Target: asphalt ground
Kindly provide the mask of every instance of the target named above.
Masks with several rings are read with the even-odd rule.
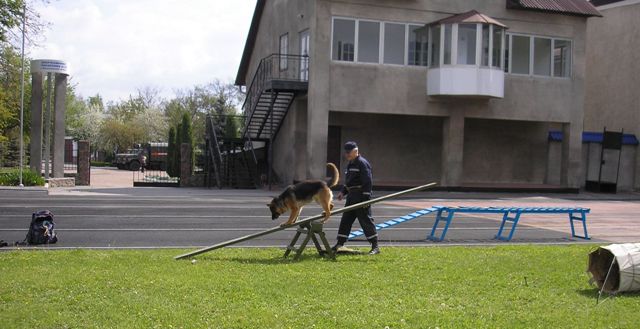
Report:
[[[130,188],[18,189],[0,189],[0,239],[11,242],[24,239],[33,212],[46,209],[54,213],[59,242],[46,248],[196,248],[210,245],[271,228],[286,220],[286,216],[273,222],[266,204],[277,191],[239,190],[216,190],[173,188],[135,187]],[[468,245],[482,244],[529,243],[557,244],[574,243],[635,242],[640,238],[636,215],[640,210],[639,195],[616,196],[614,200],[599,198],[593,195],[568,195],[542,196],[510,194],[420,193],[407,197],[373,205],[373,217],[379,222],[398,217],[432,205],[477,205],[566,206],[571,205],[595,208],[589,216],[589,226],[593,241],[570,238],[568,221],[565,215],[547,215],[522,218],[512,242],[501,242],[493,239],[499,227],[501,216],[492,214],[456,216],[444,242],[432,242],[425,239],[434,223],[435,215],[431,214],[380,232],[381,246],[403,245],[422,246],[459,244]],[[266,247],[285,247],[293,237],[295,229],[290,229],[242,243],[237,246]],[[336,215],[324,226],[331,243],[335,242],[340,215]],[[319,214],[322,210],[315,203],[304,208],[303,217]],[[359,239],[352,242],[353,246],[368,245],[365,240]],[[335,201],[336,207],[341,208],[345,202]],[[354,229],[360,228],[356,221]],[[375,192],[379,196],[386,192]]]

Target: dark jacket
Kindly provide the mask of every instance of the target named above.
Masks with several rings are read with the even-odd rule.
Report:
[[[345,174],[345,184],[342,190],[342,194],[346,195],[350,193],[354,193],[361,194],[366,197],[370,197],[372,189],[372,173],[371,166],[367,160],[361,156],[360,156],[349,162]]]

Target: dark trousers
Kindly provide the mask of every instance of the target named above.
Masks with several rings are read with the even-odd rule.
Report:
[[[363,230],[367,239],[373,244],[377,244],[377,232],[371,212],[371,206],[357,209],[343,213],[339,227],[337,239],[339,244],[344,244],[346,241],[351,231],[352,226],[356,218],[358,219],[359,223]],[[348,197],[345,206],[347,206],[364,201],[364,199],[355,197]]]

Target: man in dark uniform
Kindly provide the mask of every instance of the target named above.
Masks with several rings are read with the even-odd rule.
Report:
[[[366,201],[371,199],[372,185],[372,179],[371,166],[365,158],[359,155],[358,145],[354,142],[348,142],[344,144],[345,156],[349,162],[345,174],[345,183],[343,189],[337,196],[338,200],[342,200],[346,195],[346,206]],[[337,237],[337,243],[334,250],[341,248],[347,240],[356,217],[364,231],[366,238],[371,244],[372,248],[369,254],[379,254],[377,231],[371,213],[371,206],[357,209],[343,213],[341,220]]]

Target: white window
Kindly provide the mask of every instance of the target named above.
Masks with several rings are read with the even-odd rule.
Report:
[[[530,74],[530,60],[531,46],[530,37],[526,36],[514,35],[512,36],[511,55],[511,73],[520,74]]]
[[[490,42],[490,35],[491,25],[483,24],[482,27],[482,38],[481,61],[481,65],[484,66],[489,66],[489,55],[491,47]]]
[[[457,64],[466,65],[476,65],[476,51],[477,29],[477,24],[458,24],[457,57]]]
[[[288,33],[281,35],[279,39],[279,45],[280,63],[280,70],[287,70],[288,64],[287,58],[288,52]]]
[[[551,39],[547,38],[534,37],[534,75],[547,76],[551,76]]]
[[[450,25],[444,25],[444,55],[443,64],[448,65],[452,63],[451,61],[452,53],[452,25],[448,24]]]
[[[430,46],[431,50],[430,61],[430,66],[435,67],[440,66],[440,58],[441,60],[440,52],[441,48],[440,44],[441,38],[441,26],[435,26],[430,28],[430,41],[431,39]]]
[[[334,19],[333,26],[332,59],[342,61],[354,61],[355,57],[355,20],[343,19]]]
[[[427,66],[428,62],[428,35],[425,30],[425,26],[409,25],[409,34],[408,57],[408,64],[418,66]]]
[[[570,77],[571,73],[571,41],[546,37],[531,36],[512,34],[507,34],[505,41],[506,60],[505,71],[510,73],[552,77]]]
[[[361,19],[358,23],[358,62],[373,63],[379,63],[380,43],[380,22],[362,21]]]
[[[499,68],[502,66],[502,61],[504,33],[504,29],[500,27],[494,25],[492,28],[492,39],[493,45],[492,52],[492,66]]]
[[[405,62],[405,44],[406,26],[405,24],[389,23],[384,23],[384,64],[398,64],[403,65]]]
[[[510,44],[511,36],[509,35],[505,35],[505,58],[504,71],[508,73],[509,71],[510,73]]]
[[[571,42],[567,40],[554,39],[554,50],[553,54],[554,66],[554,77],[570,77],[571,57]]]

